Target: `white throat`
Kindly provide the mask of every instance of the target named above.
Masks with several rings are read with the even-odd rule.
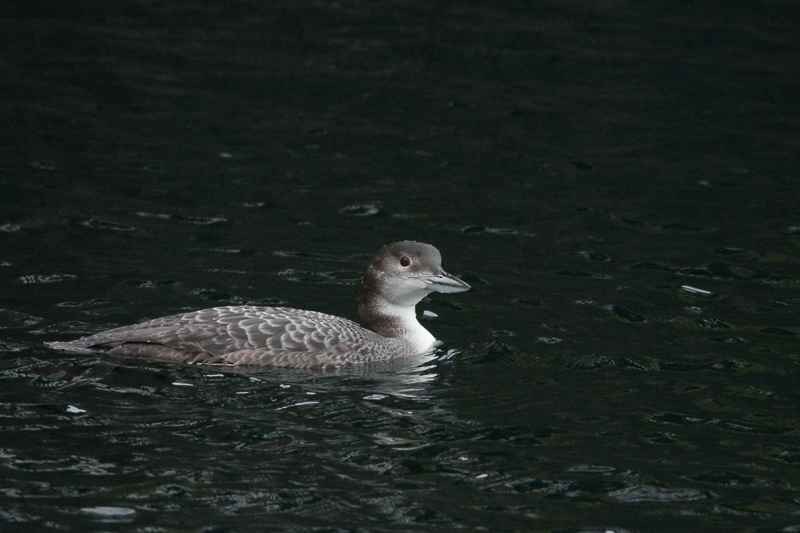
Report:
[[[436,341],[435,337],[419,323],[416,317],[415,306],[400,306],[385,302],[380,308],[381,314],[389,316],[398,320],[401,329],[399,337],[405,341],[413,345],[417,353],[422,353],[428,350]]]

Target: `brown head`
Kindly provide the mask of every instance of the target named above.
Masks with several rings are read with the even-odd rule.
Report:
[[[445,272],[441,267],[441,256],[438,250],[431,245],[410,241],[402,241],[386,245],[372,257],[367,267],[361,287],[359,301],[359,314],[363,326],[376,331],[384,328],[378,322],[385,320],[385,316],[396,316],[409,312],[413,314],[415,305],[431,292],[451,293],[469,290],[470,286],[461,280]]]

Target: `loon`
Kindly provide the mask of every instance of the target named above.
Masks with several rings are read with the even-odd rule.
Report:
[[[54,349],[87,354],[104,354],[183,362],[190,364],[207,364],[237,366],[274,366],[300,368],[312,368],[374,362],[424,353],[432,349],[437,339],[416,320],[415,305],[431,292],[453,293],[470,290],[470,285],[442,270],[440,252],[433,246],[412,241],[403,241],[386,245],[370,259],[360,288],[358,309],[361,325],[347,319],[319,312],[281,307],[235,306],[217,307],[159,318],[137,324],[112,329],[73,341],[45,343]]]

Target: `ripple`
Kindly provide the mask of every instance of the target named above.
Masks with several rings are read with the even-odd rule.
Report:
[[[353,204],[340,209],[339,212],[346,215],[355,216],[374,216],[379,214],[383,211],[380,203],[369,203],[365,204]]]
[[[136,514],[135,510],[130,508],[107,506],[98,506],[96,507],[89,507],[81,508],[82,512],[93,516],[103,522],[108,522],[112,523],[117,522],[129,522],[133,520]]]
[[[668,503],[694,501],[705,499],[706,495],[700,490],[688,488],[665,488],[647,485],[637,485],[609,492],[608,495],[621,503],[657,502],[664,503]]]
[[[192,294],[201,298],[215,302],[222,302],[235,305],[240,305],[244,304],[244,299],[245,298],[228,293],[211,289],[200,288],[191,291]]]
[[[121,231],[126,232],[133,231],[137,228],[133,226],[117,222],[98,219],[89,219],[81,223],[84,226],[93,229],[102,230]]]
[[[362,399],[367,400],[376,401],[385,399],[387,396],[380,394],[372,394],[370,395],[362,397],[364,398]]]
[[[77,455],[73,455],[68,457],[57,459],[28,459],[20,457],[12,457],[6,458],[6,466],[15,470],[33,472],[39,474],[45,472],[76,472],[86,474],[93,476],[113,476],[116,472],[117,467],[114,463],[102,462],[92,457],[82,457]],[[36,430],[52,429],[43,427]]]
[[[708,419],[683,415],[676,413],[665,413],[660,415],[654,415],[649,419],[653,422],[673,425],[685,425],[708,424],[717,427],[721,429],[738,433],[747,433],[771,435],[782,435],[793,432],[793,429],[789,428],[759,424],[743,423],[731,420],[713,419]]]
[[[645,317],[626,308],[622,306],[614,304],[603,306],[603,310],[604,309],[611,312],[620,318],[624,320],[629,322],[633,322],[637,323],[646,322]]]
[[[578,251],[580,252],[575,252],[569,255],[578,256],[591,261],[604,262],[609,262],[610,258],[605,254],[601,252],[585,251]]]
[[[681,290],[690,294],[701,297],[710,298],[718,296],[717,294],[707,290],[702,289],[687,285],[682,285]]]
[[[740,254],[746,251],[746,248],[726,247],[722,247],[714,250],[714,253],[722,255],[735,255]]]
[[[763,334],[770,335],[792,336],[796,336],[797,334],[791,331],[782,328],[774,327],[767,327],[759,330],[759,332]]]
[[[658,263],[648,262],[644,262],[640,263],[637,263],[630,266],[629,269],[634,270],[652,270],[669,272],[673,272],[676,270],[669,267]]]
[[[542,342],[546,344],[554,344],[562,342],[562,338],[552,337],[540,337],[536,340],[539,342]]]
[[[685,276],[727,280],[756,280],[772,282],[794,281],[794,278],[783,276],[778,276],[764,270],[751,268],[739,265],[732,265],[724,263],[712,263],[708,265],[699,267],[684,267],[677,270],[677,274]]]
[[[739,369],[748,365],[737,361],[727,361],[707,363],[677,362],[669,362],[661,361],[658,365],[659,369],[664,371],[679,372],[692,372],[711,371],[727,373],[734,373]]]
[[[726,485],[730,486],[741,485],[751,485],[755,483],[757,479],[752,476],[745,476],[732,472],[723,472],[711,471],[689,478],[695,481],[701,481],[707,483],[714,483],[720,485]]]
[[[30,346],[26,344],[15,342],[11,342],[3,340],[0,340],[0,353],[4,352],[11,353],[19,352],[29,348]]]
[[[718,318],[698,318],[693,320],[694,324],[701,328],[708,329],[731,329],[732,325]]]
[[[589,272],[581,270],[575,270],[565,269],[556,272],[556,275],[575,277],[583,277],[588,278],[601,279],[606,280],[613,279],[613,277],[609,275]]]
[[[284,277],[289,281],[307,283],[312,283],[339,284],[349,285],[360,280],[362,276],[361,272],[353,270],[323,271],[308,271],[289,268],[278,272],[277,275]]]
[[[43,319],[21,312],[0,308],[0,329],[21,328],[31,327],[40,324],[43,320]]]
[[[77,279],[77,275],[67,274],[53,274],[49,275],[25,275],[18,278],[23,284],[56,283],[64,281]]]
[[[607,356],[598,356],[594,354],[591,354],[580,357],[574,359],[569,366],[571,368],[575,370],[591,370],[610,366],[614,366],[618,363],[612,358]]]
[[[677,223],[673,223],[662,225],[662,229],[682,231],[689,232],[698,232],[703,231],[703,228],[698,227],[678,222]]]
[[[713,342],[718,342],[728,344],[747,344],[747,342],[744,338],[740,337],[710,337],[707,339]]]
[[[567,469],[567,472],[595,473],[607,473],[614,472],[616,468],[608,466],[598,465],[582,464],[578,464]]]
[[[147,218],[168,219],[180,221],[198,225],[210,225],[222,223],[227,223],[228,219],[221,217],[209,217],[189,216],[175,215],[162,213],[140,212],[134,212],[136,216]]]
[[[520,231],[515,229],[472,225],[474,226],[466,226],[461,228],[461,232],[469,234],[478,234],[482,233],[502,235],[516,235],[520,234]]]
[[[59,489],[46,482],[33,481],[17,479],[6,479],[0,480],[0,493],[7,497],[14,498],[29,498],[58,497],[63,496],[63,492]]]
[[[281,251],[273,251],[272,254],[276,256],[282,257],[295,258],[308,259],[316,261],[328,261],[341,262],[346,261],[349,259],[340,255],[327,254],[316,252]]]

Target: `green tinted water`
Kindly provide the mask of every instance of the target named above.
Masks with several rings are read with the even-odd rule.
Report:
[[[800,531],[797,369],[800,331],[798,165],[797,7],[782,2],[742,3],[718,9],[671,3],[517,5],[378,3],[201,4],[14,3],[1,19],[0,151],[0,530],[261,531],[415,531],[469,529],[536,531]],[[354,318],[357,287],[366,259],[384,243],[407,238],[433,243],[442,251],[445,268],[474,285],[470,293],[430,297],[419,307],[438,314],[425,325],[446,344],[436,360],[323,374],[274,368],[235,373],[178,365],[133,363],[52,352],[41,344],[184,310],[237,303],[302,307]]]

